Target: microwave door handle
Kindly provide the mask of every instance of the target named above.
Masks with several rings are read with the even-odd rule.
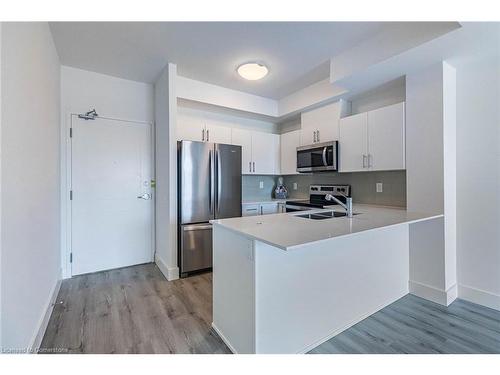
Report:
[[[322,157],[325,168],[326,167],[328,166],[327,161],[326,155],[327,151],[327,149],[326,145],[323,149]]]

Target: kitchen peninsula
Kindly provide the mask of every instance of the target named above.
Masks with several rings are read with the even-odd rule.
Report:
[[[354,217],[330,217],[325,219],[321,215],[332,216],[332,211],[342,214],[342,208],[330,208],[299,213],[287,213],[213,220],[213,327],[234,353],[305,353],[320,344],[408,293],[409,269],[409,225],[420,221],[437,219],[443,216],[411,212],[401,209],[354,204]]]

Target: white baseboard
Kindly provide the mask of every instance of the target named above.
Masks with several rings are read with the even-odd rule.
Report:
[[[449,306],[457,297],[458,293],[456,283],[447,290],[444,290],[430,286],[425,284],[409,280],[409,289],[410,293],[417,296],[445,306]]]
[[[498,310],[500,311],[500,295],[489,292],[468,286],[459,284],[458,289],[458,298],[474,303]]]
[[[170,281],[174,280],[179,279],[179,268],[177,267],[168,267],[159,257],[155,256],[155,262],[158,267],[167,280]]]
[[[234,354],[238,354],[238,353],[234,348],[229,341],[222,333],[212,321],[212,323],[211,325],[214,330],[222,340],[231,351]]]
[[[40,347],[52,313],[59,291],[61,286],[62,280],[58,280],[54,286],[52,290],[48,301],[45,307],[42,315],[37,326],[37,329],[34,334],[29,347],[35,354]]]

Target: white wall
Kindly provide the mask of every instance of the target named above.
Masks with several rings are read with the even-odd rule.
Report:
[[[157,265],[168,280],[173,280],[179,278],[179,269],[177,263],[177,150],[175,128],[177,109],[176,87],[177,81],[177,66],[169,63],[162,72],[154,86],[155,98],[156,170],[156,253],[155,260]]]
[[[351,113],[352,115],[370,111],[376,109],[405,101],[406,100],[405,83],[405,78],[404,77],[388,82],[374,89],[347,99],[351,102]]]
[[[457,72],[457,242],[459,297],[500,310],[500,109],[500,60],[498,56],[474,60],[458,67]]]
[[[50,300],[60,278],[60,202],[59,197],[60,185],[59,164],[60,64],[48,25],[44,23],[4,23],[2,27],[1,66],[2,71],[1,134],[1,180],[2,184],[1,199],[1,241],[2,259],[1,263],[2,335],[2,348],[26,348],[34,343],[36,335],[43,323]]]
[[[204,82],[195,80],[180,76],[176,76],[176,96],[179,98],[215,105],[268,116],[279,116],[278,109],[278,103],[276,100],[222,87]]]
[[[448,306],[455,298],[457,292],[456,277],[456,241],[455,210],[456,202],[455,191],[456,187],[455,164],[456,160],[455,145],[455,70],[446,63],[439,63],[410,74],[406,78],[406,165],[407,187],[407,207],[408,211],[424,212],[432,214],[444,214],[444,218],[436,219],[426,223],[418,223],[410,225],[410,291],[414,294]]]
[[[99,115],[107,117],[148,122],[153,122],[154,116],[154,94],[152,85],[123,79],[70,67],[61,66],[61,138],[66,141],[61,143],[61,178],[62,182],[61,197],[61,219],[63,224],[61,232],[62,254],[61,260],[63,272],[63,277],[71,277],[69,258],[69,239],[65,224],[68,219],[67,205],[68,201],[67,190],[68,182],[66,173],[68,154],[70,114],[83,113],[95,108]]]

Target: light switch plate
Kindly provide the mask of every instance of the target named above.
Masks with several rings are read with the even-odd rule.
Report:
[[[380,183],[376,183],[376,192],[379,193],[383,192],[383,183],[379,182]]]
[[[260,181],[259,186],[260,189],[263,189],[264,187],[264,182],[262,181]]]
[[[297,184],[295,181],[293,184],[293,190],[297,190],[298,186],[297,188]]]

